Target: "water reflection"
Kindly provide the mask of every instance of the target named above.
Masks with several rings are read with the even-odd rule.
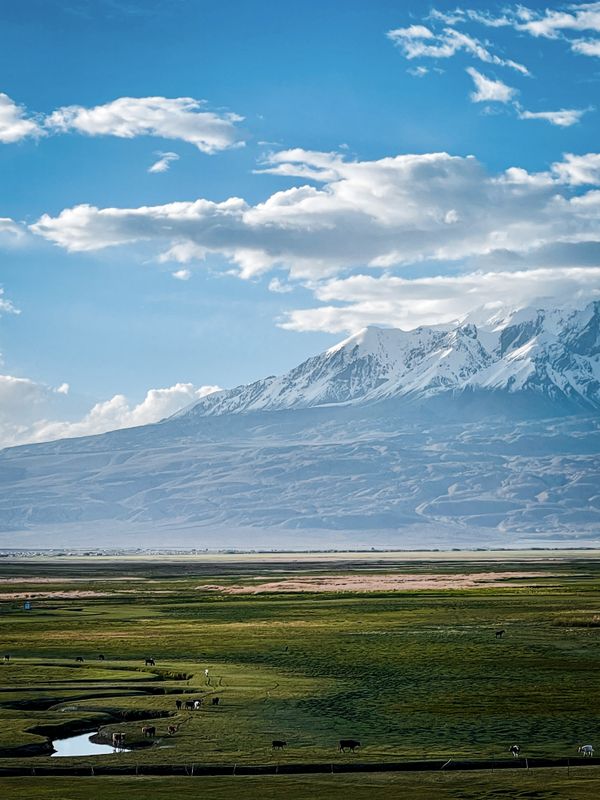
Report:
[[[95,755],[110,754],[117,752],[111,745],[94,743],[89,738],[98,731],[90,733],[81,734],[63,739],[56,740],[52,743],[55,750],[51,757],[71,757]]]

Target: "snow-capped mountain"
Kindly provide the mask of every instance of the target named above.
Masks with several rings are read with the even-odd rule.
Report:
[[[163,422],[89,437],[12,448],[0,452],[0,547],[159,547],[315,549],[375,546],[399,548],[600,544],[600,302],[579,310],[478,311],[458,323],[406,331],[369,327],[285,374],[211,395]]]
[[[210,395],[181,412],[178,416],[203,416],[303,408],[336,404],[362,404],[397,398],[424,400],[450,392],[455,395],[479,390],[527,394],[536,399],[569,408],[600,409],[600,301],[595,301],[582,310],[559,310],[527,309],[484,319],[481,310],[453,325],[418,328],[410,331],[368,327],[321,354],[309,359],[286,374]]]

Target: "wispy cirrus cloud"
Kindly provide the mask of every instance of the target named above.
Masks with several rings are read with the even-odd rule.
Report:
[[[148,173],[163,173],[169,170],[172,162],[179,160],[179,154],[172,152],[166,152],[158,151],[154,154],[160,156],[148,169]]]
[[[580,122],[581,118],[591,109],[562,109],[554,111],[542,111],[534,112],[518,107],[517,113],[520,119],[529,120],[542,120],[559,127],[570,127]]]
[[[500,55],[492,42],[480,39],[464,27],[483,26],[490,32],[494,29],[510,28],[521,35],[525,32],[538,38],[567,40],[573,53],[600,57],[600,38],[589,38],[589,32],[600,33],[600,2],[580,4],[568,4],[559,9],[534,9],[521,5],[505,8],[500,15],[480,9],[457,8],[450,12],[433,9],[422,20],[428,24],[414,24],[388,31],[387,35],[408,60],[419,59],[448,59],[460,53],[468,54],[490,66],[509,67],[527,77],[531,74],[526,66]],[[476,85],[469,98],[475,103],[512,103],[518,120],[542,120],[556,127],[567,128],[578,123],[592,108],[561,108],[557,110],[532,111],[523,107],[514,100],[518,90],[469,66],[467,70]],[[410,74],[423,77],[432,71],[426,67],[409,70]],[[588,38],[581,38],[581,32],[587,32]]]
[[[526,75],[530,74],[527,67],[512,60],[503,58],[492,52],[478,39],[468,34],[450,27],[445,28],[438,33],[423,25],[411,25],[404,28],[398,28],[390,30],[386,34],[395,46],[399,48],[407,59],[423,58],[444,59],[450,58],[461,52],[467,53],[477,60],[490,64],[508,67]]]
[[[466,70],[475,83],[475,91],[471,93],[471,98],[473,102],[492,102],[509,103],[516,94],[516,90],[499,80],[491,80],[474,68],[470,67]]]

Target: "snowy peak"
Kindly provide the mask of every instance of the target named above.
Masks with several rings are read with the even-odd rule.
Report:
[[[408,331],[370,326],[353,335],[319,355],[310,358],[286,374],[210,395],[177,415],[185,417],[207,416],[334,405],[357,405],[402,398],[424,401],[450,392],[455,398],[464,392],[483,391],[506,395],[521,393],[574,409],[600,409],[600,301],[595,301],[583,309],[528,309],[495,311],[486,317],[480,310],[459,323],[443,326],[424,326]]]

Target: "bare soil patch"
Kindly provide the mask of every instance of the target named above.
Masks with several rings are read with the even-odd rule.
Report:
[[[407,591],[427,589],[462,589],[483,586],[497,585],[508,580],[525,580],[540,577],[539,573],[513,572],[489,572],[445,575],[433,574],[413,574],[407,575],[387,574],[306,577],[285,579],[250,585],[224,585],[214,584],[198,585],[197,589],[217,591],[227,594],[294,593],[301,592],[370,592]]]

